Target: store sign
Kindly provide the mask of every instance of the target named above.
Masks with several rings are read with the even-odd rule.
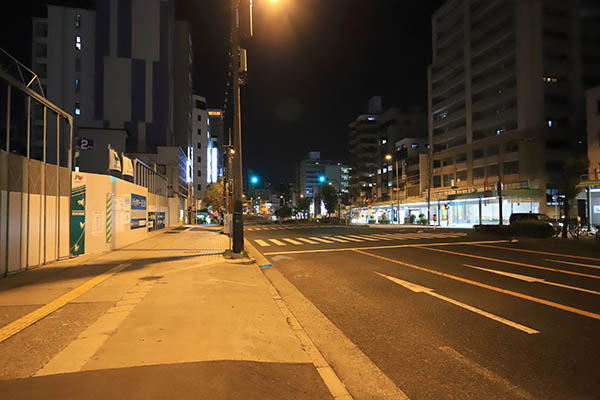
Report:
[[[70,255],[79,255],[85,253],[85,228],[86,224],[85,217],[86,187],[83,183],[85,175],[75,174],[73,178],[71,197],[71,219],[70,242]]]

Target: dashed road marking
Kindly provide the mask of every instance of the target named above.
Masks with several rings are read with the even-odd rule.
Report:
[[[270,245],[266,242],[262,240],[256,240],[254,241],[262,247],[269,247]]]
[[[320,244],[316,241],[315,241],[305,238],[298,237],[297,239],[296,237],[296,240],[304,242],[310,244]]]
[[[309,237],[309,239],[315,240],[319,242],[326,243],[333,243],[333,241],[328,240],[318,237]]]

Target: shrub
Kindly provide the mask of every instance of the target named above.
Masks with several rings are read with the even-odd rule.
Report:
[[[409,218],[410,223],[413,224],[414,224],[417,217],[415,216],[417,215],[411,214]]]
[[[368,221],[369,224],[375,224],[376,222],[376,220],[372,218],[371,217]]]

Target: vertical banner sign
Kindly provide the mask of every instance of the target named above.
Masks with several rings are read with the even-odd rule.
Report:
[[[113,197],[112,193],[107,193],[106,196],[106,243],[111,243],[112,241],[112,219],[113,215],[112,210],[112,205]]]
[[[71,222],[70,245],[70,255],[77,255],[84,254],[85,250],[85,210],[86,194],[85,175],[75,173],[72,178],[73,180],[71,198]]]
[[[146,198],[147,197],[131,193],[131,208],[130,229],[136,229],[146,227],[147,217],[147,205]]]

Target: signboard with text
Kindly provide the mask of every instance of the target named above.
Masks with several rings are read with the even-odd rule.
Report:
[[[147,205],[147,201],[145,196],[138,195],[131,193],[131,206],[130,229],[136,229],[141,228],[146,226],[147,218],[147,211],[146,213]]]

